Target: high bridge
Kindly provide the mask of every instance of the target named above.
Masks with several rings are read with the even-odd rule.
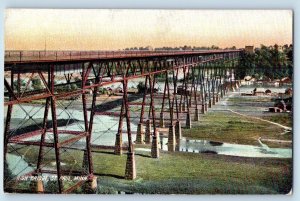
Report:
[[[11,153],[17,154],[19,149],[26,147],[35,147],[37,154],[30,171],[25,173],[25,176],[40,176],[47,173],[57,175],[57,193],[70,193],[83,184],[92,190],[96,190],[97,182],[94,172],[92,154],[95,149],[112,149],[116,155],[120,155],[126,152],[127,158],[124,179],[136,179],[136,172],[134,144],[151,144],[151,157],[159,159],[159,136],[164,135],[168,137],[168,151],[176,151],[181,135],[181,127],[182,123],[187,128],[192,128],[192,121],[199,121],[200,113],[204,114],[230,90],[234,90],[240,83],[235,79],[236,71],[242,50],[205,50],[201,51],[6,51],[4,69],[5,99],[4,103],[6,111],[4,134],[5,138],[4,155],[5,163]],[[118,128],[115,132],[115,141],[114,146],[93,144],[91,140],[96,137],[94,132],[95,120],[96,116],[117,118]],[[81,170],[67,170],[62,165],[65,159],[62,155],[73,149],[83,151],[83,156]],[[65,185],[64,176],[73,176],[78,174],[87,176],[88,180],[75,182],[71,187]],[[83,126],[76,128],[69,126],[74,109],[83,120]],[[33,190],[44,192],[43,181],[31,181]],[[53,152],[56,167],[49,170],[48,154]],[[133,91],[129,85],[135,82],[139,82],[139,90]],[[111,100],[105,104],[100,97],[106,97]],[[129,139],[124,143],[123,135],[124,131]],[[69,118],[59,116],[62,112],[66,112]],[[111,86],[119,82],[121,87],[115,88]],[[102,89],[106,89],[111,96],[106,96]],[[32,112],[36,106],[41,106],[38,111]],[[13,116],[22,110],[22,116]],[[74,118],[71,123],[75,124],[79,120]],[[136,124],[136,130],[131,129]],[[120,98],[114,98],[113,94]],[[29,104],[30,109],[26,108]]]

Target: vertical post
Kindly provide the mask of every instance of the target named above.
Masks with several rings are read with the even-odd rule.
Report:
[[[6,164],[7,158],[8,144],[9,138],[10,132],[9,134],[10,129],[11,117],[13,106],[12,104],[9,104],[7,109],[7,113],[6,118],[4,132],[4,164]],[[14,88],[13,84],[14,80],[14,73],[12,68],[11,73],[11,79],[10,77],[11,83],[11,88],[13,94]],[[11,101],[15,98],[13,98],[12,94],[9,93],[9,100]]]
[[[145,105],[148,88],[147,89],[148,79],[149,76],[146,76],[145,81],[145,87],[142,103],[142,105],[140,117],[140,121],[138,125],[137,132],[136,143],[140,144],[144,143],[144,124],[143,126],[144,117]]]
[[[53,95],[51,98],[51,109],[53,126],[54,144],[55,153],[56,163],[57,174],[58,188],[58,192],[61,193],[62,193],[63,189],[63,184],[61,178],[60,159],[60,154],[58,144],[59,142],[57,129],[57,125],[56,106],[56,99]],[[55,77],[54,72],[54,65],[52,65],[50,66],[51,74],[51,93],[54,94],[54,81]]]
[[[179,142],[181,138],[181,124],[179,118],[179,111],[177,97],[177,83],[179,71],[178,67],[176,71],[176,76],[174,70],[173,71],[173,82],[174,88],[173,101],[172,105],[173,104],[172,108],[174,108],[174,101],[175,103],[176,111],[176,115],[175,130],[172,128],[174,128],[173,121],[173,116],[171,119],[171,125],[169,126],[169,139],[170,137],[175,144],[175,141]],[[173,146],[175,145],[169,145],[171,146],[170,149],[173,150]],[[174,135],[175,136],[175,140],[174,139]],[[173,132],[170,133],[170,131],[171,131]]]
[[[166,80],[168,79],[167,72],[166,73],[166,78],[165,82],[164,91],[163,97],[161,110],[160,117],[160,127],[163,127],[161,128],[165,127],[164,116],[164,108],[166,96],[167,84],[168,81]]]
[[[127,76],[130,64],[129,64],[126,70],[126,72],[124,76],[123,77],[123,88],[124,94],[123,98],[125,110],[125,115],[127,128],[128,140],[128,149],[126,165],[125,174],[125,179],[129,179],[132,180],[136,178],[136,174],[135,157],[133,149],[131,132],[130,121],[130,113],[128,101],[128,92],[127,94],[128,87],[128,83]]]
[[[190,114],[189,99],[188,97],[190,96],[188,93],[188,87],[189,89],[188,85],[189,73],[190,69],[188,66],[188,71],[186,76],[184,75],[185,92],[185,97],[186,103],[185,103],[187,107],[186,123],[186,128],[190,129],[191,127],[191,118]]]
[[[116,136],[115,147],[115,154],[120,155],[122,154],[122,131],[123,127],[124,111],[124,101],[123,99],[120,113],[118,129]]]
[[[93,168],[92,157],[90,141],[91,141],[91,136],[92,130],[89,130],[89,125],[87,112],[86,99],[85,88],[87,79],[89,75],[93,64],[91,63],[90,63],[87,68],[86,71],[84,65],[82,65],[82,71],[83,69],[81,88],[82,86],[82,102],[84,118],[84,123],[86,135],[86,153],[88,166],[88,170],[89,174],[93,176]],[[94,99],[94,95],[96,99],[97,90],[94,90],[93,95],[93,101],[95,101]],[[88,182],[90,182],[89,180]],[[93,107],[92,108],[93,110]],[[92,112],[91,113],[92,115]]]
[[[41,165],[43,158],[43,143],[45,142],[45,138],[47,127],[48,114],[50,103],[50,97],[49,97],[46,99],[45,108],[43,120],[42,132],[41,137],[39,151],[37,166],[37,172],[40,173],[41,173]],[[48,87],[50,90],[51,86],[51,77],[50,66],[48,66]]]
[[[94,70],[95,78],[95,84],[96,84],[93,90],[93,94],[91,106],[90,119],[88,129],[88,134],[90,137],[91,140],[91,134],[92,134],[94,118],[95,114],[96,106],[96,101],[98,89],[98,84],[101,82],[100,77],[101,72],[103,71],[104,72],[104,70],[103,70],[102,70],[102,66],[104,66],[103,62],[102,64],[100,64],[97,74]]]
[[[158,133],[156,127],[156,121],[154,103],[154,95],[153,97],[155,82],[155,75],[153,75],[153,79],[151,79],[151,75],[149,78],[150,84],[151,102],[151,110],[152,116],[153,128],[152,145],[151,151],[151,155],[153,158],[157,158],[159,157],[158,142]],[[152,86],[151,82],[153,82],[153,84]]]

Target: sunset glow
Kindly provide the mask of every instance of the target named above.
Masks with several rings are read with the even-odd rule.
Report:
[[[155,47],[171,46],[172,47],[188,45],[193,46],[207,46],[216,45],[222,48],[235,46],[240,47],[247,45],[259,46],[260,44],[271,45],[276,43],[281,45],[292,43],[293,22],[292,11],[288,10],[114,10],[91,10],[87,9],[83,10],[63,9],[6,9],[5,34],[5,50],[12,50],[61,50],[106,50],[111,49],[116,50],[128,47],[144,47],[149,45]]]

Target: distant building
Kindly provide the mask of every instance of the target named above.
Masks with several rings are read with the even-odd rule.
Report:
[[[249,53],[253,54],[254,52],[254,46],[245,46],[245,52],[248,53]]]
[[[153,51],[153,47],[152,46],[148,46],[147,45],[146,50]]]

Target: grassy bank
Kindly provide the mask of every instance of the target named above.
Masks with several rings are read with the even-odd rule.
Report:
[[[219,109],[212,109],[206,114],[200,116],[200,122],[193,122],[193,129],[183,129],[183,136],[194,139],[203,139],[224,142],[242,144],[259,145],[258,138],[281,140],[292,140],[292,132],[283,135],[284,129],[276,125],[250,117],[257,117],[287,126],[292,127],[292,118],[291,114],[285,113],[274,113],[266,112],[269,105],[273,105],[272,97],[262,97],[258,96],[248,97],[240,96],[237,94],[232,95],[234,96],[227,97],[226,104],[219,104],[212,107],[216,107]],[[265,142],[271,147],[291,147],[292,143],[285,143]],[[228,109],[242,113],[247,116],[242,116],[231,112]]]
[[[169,193],[174,194],[178,193],[191,194],[230,193],[256,193],[260,194],[271,193],[288,193],[291,187],[292,175],[292,159],[278,159],[248,158],[225,156],[209,154],[182,153],[180,152],[161,152],[161,156],[158,160],[150,158],[150,154],[146,152],[136,153],[137,180],[131,181],[123,179],[126,159],[126,155],[118,156],[109,153],[99,152],[93,152],[94,169],[95,173],[98,177],[99,192],[106,193],[115,193],[119,191],[139,193]],[[61,167],[66,170],[80,170],[82,163],[81,161],[83,152],[75,150],[70,150],[67,154],[62,152],[61,156],[64,163],[67,164]],[[35,147],[31,147],[31,150],[24,156],[25,160],[31,163],[35,162],[37,152]],[[54,154],[52,151],[47,154],[47,158],[44,163],[54,161]],[[26,150],[18,149],[21,153]]]
[[[226,112],[219,112],[215,111],[201,116],[200,122],[193,122],[193,129],[183,129],[183,136],[193,139],[204,139],[208,140],[224,142],[241,144],[245,144],[258,145],[257,139],[260,137],[271,139],[288,140],[292,138],[291,134],[281,135],[284,129],[277,126],[269,123],[256,120],[249,118],[242,117],[242,116],[225,111]],[[270,146],[276,146],[276,144],[270,144]],[[283,145],[278,144],[277,146],[287,146],[282,144]]]

